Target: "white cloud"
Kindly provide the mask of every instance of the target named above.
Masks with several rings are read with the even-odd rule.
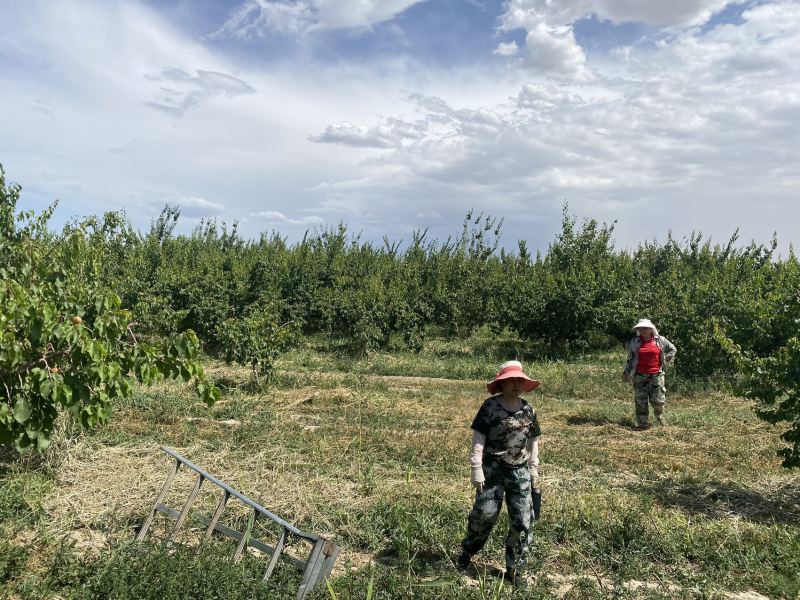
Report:
[[[178,196],[158,190],[146,189],[130,190],[125,208],[130,217],[142,217],[146,216],[149,218],[158,214],[167,206],[177,206],[180,212],[181,222],[185,220],[192,223],[197,223],[203,219],[212,219],[223,215],[226,211],[226,206],[220,203],[211,201],[201,197],[193,196]],[[143,217],[140,222],[144,223]]]
[[[225,211],[225,206],[199,197],[189,197],[180,198],[176,203],[181,208],[181,215],[188,217],[205,217],[217,215]]]
[[[228,74],[200,69],[196,70],[197,75],[193,76],[178,67],[164,68],[158,76],[147,76],[148,80],[160,83],[160,91],[157,99],[148,103],[148,105],[172,114],[181,115],[187,110],[197,106],[203,100],[217,96],[226,96],[231,97],[255,92],[254,88],[242,80]]]
[[[299,34],[310,28],[317,21],[317,12],[311,2],[288,2],[257,0],[250,0],[237,7],[219,30],[213,33],[211,37],[228,37],[247,38],[261,36],[274,32],[285,34]]]
[[[685,27],[701,25],[710,20],[712,16],[731,4],[743,4],[743,0],[671,0],[667,2],[660,0],[597,0],[590,3],[591,7],[589,12],[594,12],[600,19],[608,19],[618,23],[628,21],[639,21],[656,27],[677,26]]]
[[[572,27],[575,22],[590,15],[617,23],[635,21],[658,27],[690,27],[704,24],[715,14],[730,4],[741,3],[745,0],[637,0],[561,0],[557,2],[550,0],[508,0],[499,19],[498,31],[503,33],[521,29],[526,30],[525,49],[525,64],[532,70],[562,78],[591,79],[592,73],[586,68],[586,53],[576,41]],[[623,48],[617,51],[625,58],[629,51]]]
[[[552,27],[543,22],[538,24],[527,33],[525,43],[527,53],[526,63],[534,69],[550,74],[568,76],[586,75],[584,70],[586,59],[584,51],[576,42],[572,28],[568,26]]]
[[[315,30],[367,28],[378,23],[391,20],[406,9],[424,0],[247,0],[234,10],[228,19],[220,29],[212,34],[213,37],[234,37],[241,38],[262,37],[272,33],[291,34],[302,34]]]
[[[421,137],[365,163],[357,185],[339,182],[350,198],[380,198],[433,197],[447,206],[461,198],[460,206],[478,206],[509,217],[508,223],[517,223],[527,207],[551,206],[567,198],[573,209],[608,219],[621,218],[628,224],[619,230],[629,240],[640,240],[671,228],[680,233],[698,229],[724,236],[740,225],[756,229],[763,239],[777,228],[786,242],[800,233],[799,229],[769,216],[784,212],[797,201],[792,189],[800,184],[800,163],[793,159],[800,140],[800,5],[792,1],[755,7],[743,13],[744,23],[721,25],[704,32],[694,28],[672,34],[660,48],[630,48],[624,61],[599,66],[590,82],[557,85],[536,79],[524,85],[510,102],[467,109],[436,96],[416,94],[410,97],[422,120],[430,124]],[[555,52],[546,62],[563,70],[569,55]],[[645,237],[637,226],[648,222],[652,225]]]
[[[325,220],[319,216],[313,215],[297,219],[293,219],[279,211],[260,211],[251,214],[252,217],[271,223],[281,225],[293,225],[316,226],[324,224]]]
[[[493,52],[494,55],[507,57],[515,55],[519,52],[519,48],[515,42],[513,41],[508,43],[503,42],[499,43],[497,47]]]
[[[656,27],[686,27],[704,24],[715,14],[731,4],[744,4],[743,0],[561,0],[507,0],[503,14],[500,19],[500,30],[506,31],[520,28],[530,30],[543,22],[556,26],[570,24],[579,19],[593,14],[602,20],[609,20],[615,23],[630,22],[640,22]]]
[[[697,228],[723,238],[741,224],[744,238],[766,239],[775,228],[782,240],[800,239],[800,168],[795,157],[800,143],[800,12],[798,2],[771,2],[750,7],[739,22],[703,28],[673,24],[703,17],[675,16],[662,44],[636,44],[597,60],[577,53],[569,14],[518,20],[529,32],[546,22],[542,39],[529,42],[553,45],[550,56],[541,47],[533,57],[527,44],[509,59],[509,68],[474,65],[446,70],[401,60],[358,66],[346,61],[267,63],[241,59],[223,43],[193,39],[170,26],[159,14],[136,2],[35,1],[0,4],[0,22],[15,23],[0,38],[0,155],[10,179],[22,183],[25,207],[37,207],[59,197],[58,219],[127,207],[136,224],[145,227],[164,204],[190,198],[183,211],[240,221],[243,234],[255,236],[269,224],[294,235],[306,227],[343,220],[367,239],[407,235],[413,228],[431,226],[431,238],[455,233],[468,206],[505,217],[506,239],[528,238],[532,248],[545,247],[558,223],[563,199],[581,216],[620,220],[617,230],[621,246],[674,231],[679,235]],[[577,6],[576,2],[549,3],[550,12]],[[154,101],[167,109],[151,110]]]
[[[559,88],[550,84],[544,85],[524,84],[515,99],[515,103],[518,108],[538,110],[541,117],[546,111],[556,109],[563,110],[568,107],[576,107],[585,103],[581,96],[564,88]]]
[[[422,139],[428,123],[421,121],[410,123],[398,118],[387,118],[386,123],[369,128],[346,123],[327,126],[324,132],[315,136],[310,136],[310,140],[315,142],[340,144],[354,147],[375,148],[393,148],[402,145],[405,141]]]

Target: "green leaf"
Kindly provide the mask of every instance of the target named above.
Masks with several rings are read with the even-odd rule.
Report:
[[[370,578],[368,584],[366,596],[366,600],[371,600],[374,592],[374,587],[375,571],[371,569]]]
[[[49,447],[51,443],[51,439],[48,433],[41,431],[36,439],[36,447],[39,452],[43,452]]]
[[[45,303],[42,307],[42,314],[45,320],[48,321],[52,320],[55,313],[55,307],[50,303]]]
[[[14,406],[14,419],[21,424],[26,422],[30,417],[32,410],[31,404],[27,398],[23,396],[17,400]]]
[[[54,399],[58,402],[65,406],[69,406],[72,402],[73,394],[72,390],[70,386],[66,384],[61,384],[56,387],[55,392]]]
[[[50,399],[52,395],[54,386],[53,381],[48,378],[40,383],[39,388],[39,392],[44,399]]]
[[[327,589],[332,600],[338,600],[338,597],[336,593],[330,580],[326,577],[325,580]]]

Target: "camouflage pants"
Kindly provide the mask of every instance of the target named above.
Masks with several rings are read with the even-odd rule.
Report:
[[[516,467],[503,466],[491,457],[484,457],[483,468],[485,479],[483,492],[477,493],[473,507],[469,514],[467,535],[462,542],[462,549],[472,556],[482,549],[498,519],[505,495],[509,520],[509,528],[506,540],[506,567],[509,571],[523,569],[527,558],[531,527],[531,485],[530,474],[527,464]]]
[[[634,376],[634,389],[635,407],[637,422],[638,426],[646,426],[649,422],[649,405],[652,405],[654,414],[661,423],[666,399],[666,390],[665,386],[664,373],[660,373],[649,375],[637,373]]]

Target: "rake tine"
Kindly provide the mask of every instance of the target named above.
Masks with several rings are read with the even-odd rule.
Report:
[[[204,480],[203,475],[198,475],[196,482],[185,502],[174,528],[167,540],[168,541],[174,537],[182,526],[197,495]]]
[[[286,539],[286,529],[282,527],[281,533],[267,568],[264,574],[262,581],[265,582],[270,578],[277,564],[284,547]]]
[[[215,529],[221,515],[225,508],[230,495],[227,490],[223,490],[223,494],[218,503],[204,535],[203,541],[209,539]]]
[[[258,514],[258,511],[254,510],[250,518],[240,540],[233,558],[234,563],[238,563],[241,559],[245,548],[249,542],[254,524]]]
[[[176,459],[168,474],[166,479],[155,501],[153,508],[143,524],[136,538],[136,541],[143,541],[146,536],[149,529],[152,524],[157,508],[161,503],[166,495],[177,473],[180,466],[180,460]]]
[[[317,585],[329,576],[340,552],[340,548],[333,542],[315,534],[303,531],[281,518],[168,447],[161,447],[162,451],[175,460],[150,512],[136,536],[136,541],[143,541],[152,527],[156,513],[160,512],[175,522],[173,529],[163,542],[166,546],[170,545],[185,523],[204,481],[221,489],[222,493],[211,516],[194,512],[192,518],[207,526],[196,550],[200,554],[203,545],[216,531],[239,542],[231,561],[235,564],[241,562],[248,548],[252,547],[269,556],[261,582],[267,582],[273,575],[281,559],[302,571],[301,582],[296,596],[297,600],[305,600]],[[180,512],[162,504],[178,472],[182,467],[197,474],[197,478]],[[252,509],[242,533],[219,522],[230,498],[235,498]],[[274,548],[253,536],[257,519],[268,519],[280,527],[280,533]],[[295,538],[313,543],[309,558],[305,561],[285,551],[287,547]]]

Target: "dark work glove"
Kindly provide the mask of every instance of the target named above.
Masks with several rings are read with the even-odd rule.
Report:
[[[541,516],[541,507],[542,493],[540,488],[532,488],[531,495],[532,502],[531,503],[531,516],[532,520],[538,521]]]

